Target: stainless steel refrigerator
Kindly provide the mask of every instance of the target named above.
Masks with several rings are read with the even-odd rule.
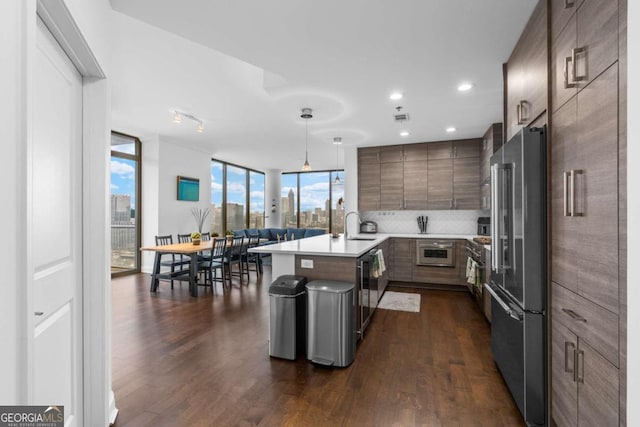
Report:
[[[546,196],[546,133],[544,128],[528,128],[520,131],[491,157],[491,233],[492,241],[491,282],[485,286],[492,296],[491,346],[494,359],[527,425],[546,425],[547,414],[546,401]]]

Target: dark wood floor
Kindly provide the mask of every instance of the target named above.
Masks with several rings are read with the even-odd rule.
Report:
[[[489,344],[490,336],[489,326],[467,293],[456,292],[401,289],[422,294],[421,313],[377,310],[364,341],[358,345],[355,362],[349,367],[341,369],[319,368],[302,359],[295,362],[269,358],[268,353],[268,331],[270,270],[267,266],[262,282],[257,283],[253,272],[250,285],[237,286],[223,292],[219,285],[216,293],[202,291],[198,299],[190,297],[186,283],[171,290],[168,283],[161,282],[159,294],[149,294],[149,276],[143,274],[113,279],[112,284],[112,323],[113,387],[119,412],[117,426],[350,426],[521,426],[522,420],[492,360]]]

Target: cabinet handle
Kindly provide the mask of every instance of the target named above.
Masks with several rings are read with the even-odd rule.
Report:
[[[570,88],[574,88],[576,87],[576,83],[572,81],[570,83],[569,78],[569,62],[573,62],[572,58],[570,55],[569,57],[565,57],[564,70],[564,88],[566,89]],[[572,65],[572,69],[574,69],[573,64]]]
[[[574,311],[570,309],[562,308],[561,310],[568,315],[573,319],[577,321],[584,322],[586,323],[587,321],[585,318],[579,315]]]
[[[587,80],[587,75],[581,76],[578,75],[577,69],[577,65],[576,56],[579,54],[585,53],[586,52],[586,48],[582,47],[580,48],[573,48],[571,54],[572,69],[573,75],[574,81],[573,79],[574,86],[579,81],[583,81]]]
[[[568,363],[569,347],[572,351],[572,358],[575,362],[575,345],[571,342],[569,342],[565,341],[564,346],[564,366],[565,364],[564,371],[567,373],[574,373],[575,368],[575,364],[570,368],[569,369]]]
[[[450,201],[450,209],[453,208],[453,199],[449,199]]]
[[[524,114],[524,112],[526,105],[526,100],[521,100],[517,106],[517,123],[518,125],[522,125],[526,123],[527,119]]]
[[[457,147],[454,147],[453,150],[453,157],[456,158],[457,158]]]
[[[584,353],[582,350],[578,350],[577,355],[577,361],[575,369],[576,373],[575,374],[575,381],[579,383],[584,383]]]
[[[582,213],[576,212],[575,187],[575,178],[577,174],[581,174],[584,172],[581,170],[571,170],[570,173],[571,178],[570,195],[570,204],[571,216],[582,216]]]
[[[564,217],[571,216],[571,212],[569,211],[568,194],[567,182],[569,178],[570,172],[564,170],[563,175],[563,203],[564,209],[563,207]]]
[[[37,311],[35,312],[34,313],[35,316],[40,316],[44,315],[44,312],[40,311]]]
[[[571,8],[575,6],[575,1],[571,0],[565,0],[564,4],[564,8],[567,9]]]

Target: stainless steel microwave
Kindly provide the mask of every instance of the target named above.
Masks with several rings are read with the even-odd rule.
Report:
[[[451,240],[418,240],[416,243],[416,264],[422,266],[455,267],[456,257],[456,242]]]

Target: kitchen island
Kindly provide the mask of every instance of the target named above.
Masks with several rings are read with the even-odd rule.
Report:
[[[249,250],[255,253],[269,253],[272,257],[272,276],[276,278],[283,275],[294,275],[306,277],[308,281],[317,280],[336,280],[355,284],[356,322],[360,339],[370,319],[385,291],[389,280],[394,278],[386,271],[381,271],[372,265],[379,265],[374,259],[378,250],[382,251],[387,269],[392,272],[396,270],[411,274],[414,270],[423,273],[417,280],[434,283],[443,283],[452,282],[455,288],[466,290],[463,265],[467,262],[456,262],[454,255],[452,268],[428,267],[414,267],[416,260],[416,242],[422,239],[444,243],[447,239],[459,241],[474,236],[453,234],[424,234],[400,233],[386,234],[379,233],[357,235],[345,240],[343,235],[335,238],[328,234],[270,245],[259,246]],[[394,242],[407,242],[410,249],[405,255],[392,246]],[[401,274],[396,274],[398,282],[406,281]],[[445,270],[451,278],[439,273]],[[463,245],[458,245],[459,250],[463,251]]]
[[[348,258],[356,258],[383,244],[392,238],[419,239],[472,239],[475,235],[447,234],[392,233],[378,233],[376,234],[360,234],[346,240],[343,235],[335,239],[329,234],[283,242],[276,244],[261,246],[250,249],[250,252],[261,253],[270,253],[272,257],[272,274],[274,278],[286,274],[296,274],[296,255],[318,256]],[[384,255],[389,259],[386,253]]]
[[[295,274],[296,270],[296,256],[317,256],[343,258],[357,258],[375,248],[390,237],[386,235],[357,236],[353,239],[345,239],[343,235],[337,238],[333,238],[329,233],[322,235],[301,239],[288,241],[270,245],[260,246],[250,249],[251,252],[260,253],[270,253],[272,257],[272,276],[275,278],[281,275],[291,274]]]

